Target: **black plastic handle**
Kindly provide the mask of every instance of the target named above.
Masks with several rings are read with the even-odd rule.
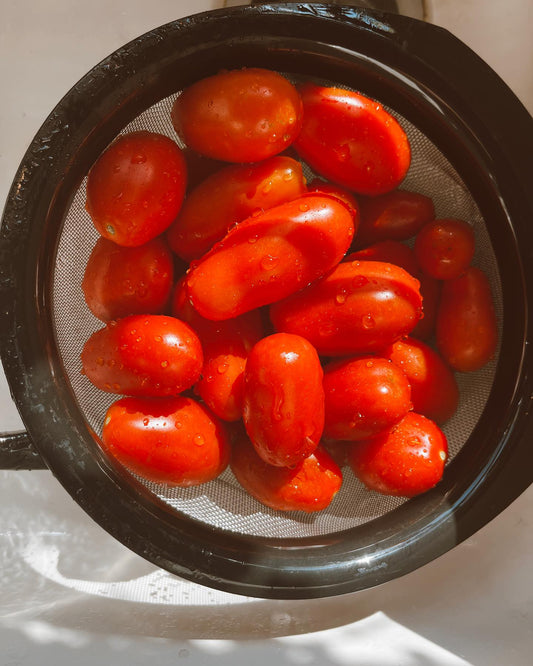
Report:
[[[9,470],[25,470],[48,469],[41,457],[35,449],[29,436],[25,431],[10,433],[0,433],[0,469]]]

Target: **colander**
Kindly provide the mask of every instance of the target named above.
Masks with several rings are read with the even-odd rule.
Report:
[[[16,174],[4,212],[0,244],[1,355],[9,385],[28,432],[2,436],[1,463],[6,469],[47,467],[84,510],[119,541],[143,557],[174,574],[220,590],[263,598],[304,598],[330,596],[368,588],[396,578],[436,558],[478,530],[511,503],[533,481],[532,398],[529,304],[533,287],[533,120],[508,87],[482,60],[445,30],[410,18],[336,5],[287,3],[211,11],[163,25],[130,42],[97,65],[58,103],[32,142]],[[97,235],[84,207],[86,175],[97,157],[118,134],[135,129],[149,129],[177,138],[170,122],[170,107],[180,91],[196,80],[222,70],[249,66],[266,67],[297,81],[308,79],[357,90],[383,103],[400,121],[411,140],[414,161],[402,186],[433,197],[438,217],[460,217],[472,223],[478,248],[473,262],[489,274],[499,325],[499,349],[494,359],[480,371],[457,376],[462,398],[459,411],[444,427],[452,451],[442,482],[427,494],[407,500],[371,494],[347,471],[343,487],[328,509],[318,514],[278,513],[259,504],[239,487],[230,470],[208,485],[181,490],[144,482],[107,457],[97,442],[106,409],[116,397],[98,392],[81,373],[80,352],[87,337],[102,325],[87,310],[80,287],[85,265]]]

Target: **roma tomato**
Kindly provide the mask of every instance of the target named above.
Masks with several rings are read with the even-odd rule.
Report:
[[[474,255],[475,247],[475,238],[473,229],[468,223],[459,219],[447,218],[434,220],[423,226],[416,236],[414,250],[419,266],[424,273],[436,279],[444,280],[457,278],[464,272],[469,265]]]
[[[158,314],[163,312],[169,301],[173,286],[174,270],[172,253],[161,238],[156,238],[139,247],[123,247],[101,237],[96,243],[87,263],[82,283],[85,300],[92,313],[103,322],[133,314]]]
[[[417,323],[411,333],[412,336],[422,340],[428,340],[434,333],[441,290],[442,282],[420,272],[417,274],[420,284],[420,291],[423,303],[422,308],[423,312],[422,317]]]
[[[414,411],[427,417],[439,424],[445,423],[456,412],[459,402],[459,390],[454,374],[438,353],[422,341],[408,337],[396,342],[383,352],[383,355],[404,371],[411,387],[411,397]]]
[[[429,419],[414,412],[409,412],[399,423],[391,429],[371,439],[354,444],[349,454],[349,463],[355,475],[370,489],[386,495],[412,497],[428,491],[441,480],[448,454],[447,439],[441,429]]]
[[[323,279],[270,307],[270,314],[275,330],[300,335],[311,342],[321,356],[336,356],[375,352],[410,332],[420,317],[422,302],[419,290],[419,282],[400,267],[388,263],[369,261],[355,261],[340,264]]]
[[[248,434],[259,456],[270,465],[285,467],[293,467],[313,452],[318,445],[324,426],[324,392],[322,384],[323,372],[316,350],[306,340],[298,336],[287,334],[274,334],[259,341],[249,353],[244,376],[244,399],[243,420]]]
[[[353,217],[345,206],[334,197],[317,194],[308,194],[247,219],[231,229],[222,241],[196,263],[192,265],[187,278],[188,295],[193,305],[202,316],[214,320],[228,319],[278,300],[304,287],[325,274],[339,262],[350,245],[354,230]]]
[[[108,453],[133,472],[149,481],[182,487],[195,486],[215,479],[228,465],[230,456],[229,438],[222,425],[205,407],[190,398],[181,396],[170,398],[123,398],[114,403],[107,411],[102,432],[102,446]]]
[[[496,350],[498,337],[496,317],[490,284],[484,272],[478,268],[470,266],[460,277],[443,283],[436,324],[436,342],[442,356],[452,368],[460,372],[475,371],[484,366],[493,356]]]
[[[233,442],[230,466],[237,480],[246,491],[264,505],[279,511],[302,511],[308,513],[320,511],[328,506],[342,485],[342,471],[326,451],[319,447],[309,456],[292,468],[271,466],[260,457],[244,433]]]
[[[183,91],[176,100],[171,111],[172,122],[177,133],[187,146],[202,154],[219,160],[238,163],[258,162],[281,152],[292,143],[300,130],[302,115],[302,103],[296,88],[284,77],[275,72],[259,68],[224,71],[196,82]]]
[[[174,220],[182,205],[186,186],[186,163],[181,151],[175,142],[163,135],[145,131],[141,131],[123,135],[112,143],[91,168],[88,178],[86,207],[98,232],[104,237],[122,246],[139,246],[161,234]]]
[[[432,199],[422,194],[402,189],[397,189],[379,196],[360,199],[360,226],[358,234],[355,240],[355,247],[360,248],[384,240],[402,241],[414,237],[423,226],[435,218],[435,209]]]
[[[303,103],[303,118],[302,129],[294,144],[302,159],[309,164],[314,171],[328,179],[357,193],[374,196],[395,189],[404,178],[410,165],[411,154],[408,138],[399,123],[378,103],[358,93],[342,89],[322,86],[307,82],[299,88]]]
[[[414,277],[418,277],[419,270],[413,250],[402,242],[390,240],[387,240],[378,242],[363,249],[351,253],[345,257],[343,261],[348,262],[357,260],[376,261],[391,263],[402,268]]]
[[[325,417],[324,436],[329,439],[355,441],[367,439],[391,427],[402,419],[412,407],[410,386],[407,378],[400,368],[386,359],[373,356],[361,356],[331,363],[324,368]]]
[[[92,334],[85,344],[81,356],[84,373],[97,388],[107,392],[144,397],[155,397],[176,395],[192,386],[200,376],[203,360],[201,344],[195,332],[185,323],[173,317],[162,315],[133,315],[109,322],[106,326]]]
[[[306,190],[301,164],[288,157],[276,156],[255,165],[243,166],[227,166],[206,179],[191,192],[186,199],[178,216],[167,232],[168,241],[173,251],[181,257],[187,260],[199,258],[209,250],[214,244],[222,239],[232,226],[256,212],[268,209],[301,196]]]

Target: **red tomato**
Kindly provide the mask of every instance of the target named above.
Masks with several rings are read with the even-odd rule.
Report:
[[[279,511],[303,511],[307,513],[321,511],[328,506],[342,485],[342,471],[325,450],[319,447],[309,456],[292,468],[271,466],[261,458],[245,435],[241,435],[233,443],[231,459],[231,468],[236,478],[246,491],[264,505]]]
[[[372,356],[362,356],[334,362],[324,366],[325,417],[324,436],[329,439],[353,441],[367,439],[389,428],[402,419],[411,408],[411,390],[407,378],[399,367],[385,359]]]
[[[365,248],[349,254],[342,260],[348,262],[357,260],[378,261],[385,262],[393,264],[402,268],[415,277],[418,277],[419,269],[412,249],[408,246],[399,241],[385,240],[376,243]]]
[[[466,221],[450,218],[434,220],[423,226],[416,236],[414,250],[419,266],[424,273],[436,279],[444,280],[457,278],[464,272],[469,265],[474,255],[475,247],[475,236],[472,228]]]
[[[358,93],[338,88],[328,88],[307,82],[299,88],[303,103],[303,120],[302,129],[294,144],[302,159],[309,164],[314,171],[328,179],[358,193],[374,196],[391,190],[399,185],[409,169],[411,154],[408,138],[400,125],[380,104]]]
[[[139,246],[159,235],[169,226],[179,212],[184,196],[186,184],[186,165],[181,150],[175,142],[164,135],[143,131],[122,135],[100,156],[89,172],[87,184],[87,198],[86,207],[98,232],[104,237],[122,246]]]
[[[411,397],[414,411],[427,417],[439,424],[444,423],[456,412],[459,401],[459,390],[454,374],[438,353],[421,341],[408,337],[396,342],[383,352],[383,355],[403,370],[411,386]]]
[[[213,480],[228,466],[230,455],[229,439],[221,423],[204,406],[189,398],[181,396],[170,398],[123,398],[114,403],[107,412],[102,430],[102,445],[105,450],[133,472],[152,482],[184,487],[198,485]]]
[[[202,349],[198,337],[187,324],[173,317],[162,315],[132,315],[122,319],[109,322],[107,326],[93,333],[84,346],[81,356],[83,371],[91,382],[98,388],[104,391],[142,397],[153,397],[176,395],[192,386],[199,377],[203,361]]]
[[[173,285],[174,268],[172,254],[162,239],[156,238],[139,247],[121,247],[103,237],[96,242],[88,261],[82,283],[85,300],[89,308],[96,317],[103,321],[108,321],[132,314],[158,314],[163,312],[169,301]]]
[[[356,247],[361,248],[374,243],[385,240],[403,241],[415,236],[422,227],[435,218],[435,211],[433,202],[430,198],[418,193],[405,190],[394,190],[376,197],[360,199],[360,227],[355,242]]]
[[[171,114],[173,125],[179,137],[190,147],[201,154],[220,160],[239,163],[256,162],[279,153],[291,144],[300,131],[302,112],[302,103],[296,88],[284,77],[275,72],[259,68],[225,71],[198,81],[184,90],[174,103]]]
[[[422,303],[418,281],[401,268],[387,263],[368,261],[357,261],[346,263],[341,263],[323,279],[293,295],[272,305],[270,309],[271,318],[276,330],[300,335],[311,342],[320,355],[335,356],[375,352],[410,332],[420,317]]]
[[[194,189],[187,197],[178,216],[167,232],[170,246],[175,253],[187,260],[199,258],[217,242],[221,240],[233,225],[251,216],[255,212],[268,209],[301,196],[306,191],[301,164],[288,157],[276,156],[255,165],[239,166],[228,166],[209,177]]]
[[[324,392],[322,384],[323,372],[316,350],[304,339],[298,336],[283,333],[269,336],[259,341],[249,354],[244,375],[244,402],[243,419],[248,434],[259,456],[272,466],[293,467],[313,452],[318,445],[324,426]]]
[[[447,438],[437,425],[429,419],[414,412],[409,412],[399,423],[391,429],[371,439],[354,444],[350,452],[349,463],[355,475],[370,489],[386,495],[413,497],[429,490],[441,480],[448,453]]]
[[[230,230],[223,240],[206,255],[191,267],[187,280],[188,294],[193,305],[203,317],[214,320],[227,319],[286,297],[327,273],[339,262],[349,246],[353,235],[353,219],[347,208],[335,198],[318,194],[308,194],[247,219]]]
[[[445,281],[443,284],[436,325],[436,340],[440,353],[452,368],[461,372],[475,371],[484,366],[493,356],[496,350],[498,337],[497,324],[490,285],[486,276],[480,269],[471,266],[458,278]]]
[[[354,217],[354,224],[355,232],[357,232],[359,221],[359,206],[357,201],[353,194],[346,189],[332,183],[327,182],[319,178],[314,178],[308,185],[308,191],[313,192],[319,192],[333,195],[343,201],[353,213]]]
[[[420,284],[420,291],[423,303],[422,308],[423,312],[422,317],[417,323],[411,333],[412,336],[422,340],[426,340],[430,338],[434,332],[441,290],[442,282],[433,278],[423,273],[417,273]]]

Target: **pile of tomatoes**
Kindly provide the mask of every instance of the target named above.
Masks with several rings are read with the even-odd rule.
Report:
[[[411,164],[410,144],[403,128],[380,104],[352,91],[308,83],[296,86],[277,72],[256,68],[220,72],[191,85],[177,97],[170,116],[179,141],[145,130],[121,135],[98,159],[88,175],[86,207],[100,236],[87,262],[82,287],[89,310],[105,324],[86,341],[81,356],[84,375],[100,390],[120,395],[106,413],[101,439],[103,448],[131,471],[153,482],[186,487],[212,481],[229,466],[239,483],[263,504],[278,510],[322,511],[342,486],[342,467],[378,493],[409,497],[427,491],[440,481],[449,452],[441,426],[456,412],[460,396],[454,372],[473,372],[491,360],[497,344],[497,329],[491,292],[485,273],[472,265],[476,238],[468,221],[436,218],[431,198],[399,188]],[[302,163],[318,177],[306,183]]]

